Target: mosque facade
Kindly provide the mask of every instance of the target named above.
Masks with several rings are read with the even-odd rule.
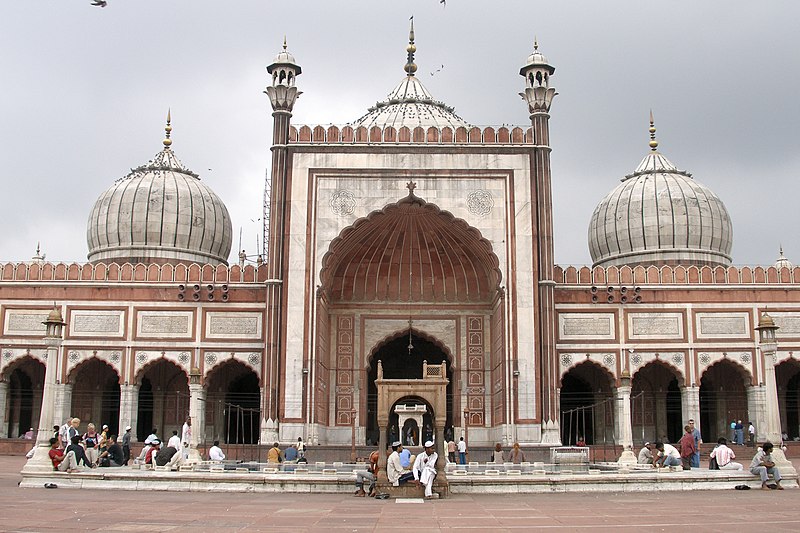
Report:
[[[376,444],[381,434],[419,441],[438,419],[453,436],[467,435],[472,446],[519,442],[527,446],[679,439],[685,421],[695,419],[707,440],[730,435],[731,420],[753,421],[759,440],[770,436],[770,406],[777,402],[781,429],[793,439],[800,432],[800,291],[800,271],[783,256],[772,266],[732,267],[733,224],[720,198],[659,151],[651,117],[649,150],[639,165],[597,204],[587,233],[593,266],[567,267],[554,264],[549,125],[555,69],[536,46],[521,69],[521,94],[530,119],[526,127],[475,127],[431,95],[417,76],[413,26],[401,83],[361,117],[341,127],[293,124],[301,68],[285,46],[267,70],[271,77],[265,91],[273,111],[272,165],[265,193],[265,257],[228,266],[232,238],[231,221],[223,201],[175,156],[169,118],[161,152],[101,193],[90,214],[87,229],[88,263],[54,265],[40,259],[0,265],[0,437],[13,438],[40,424],[46,367],[56,368],[51,426],[72,416],[119,431],[130,425],[140,441],[154,428],[167,435],[192,414],[198,442],[218,440],[231,444],[294,442],[299,437],[316,445]],[[446,413],[436,413],[428,403],[424,417],[407,428],[394,413],[389,427],[378,426],[376,381],[379,369],[385,379],[420,379],[428,365],[444,365],[448,379]],[[66,322],[63,340],[50,359],[43,335],[53,303]],[[761,342],[766,311],[778,328],[776,352]],[[409,396],[404,402],[426,404],[425,398]]]

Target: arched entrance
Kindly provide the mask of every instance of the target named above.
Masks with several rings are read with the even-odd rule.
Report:
[[[365,442],[374,444],[378,439],[375,378],[376,360],[384,361],[387,379],[417,378],[425,359],[430,364],[447,362],[447,426],[460,425],[460,417],[453,417],[453,391],[458,389],[452,367],[453,355],[461,358],[463,354],[445,354],[446,349],[411,327],[400,332],[366,357],[354,347],[356,314],[368,307],[370,312],[395,323],[424,315],[429,317],[446,309],[450,315],[476,315],[494,318],[497,324],[504,324],[505,307],[495,303],[501,297],[499,260],[478,229],[414,195],[413,184],[408,183],[409,194],[400,200],[357,220],[331,241],[328,251],[322,259],[317,314],[318,348],[316,354],[320,363],[313,389],[323,397],[315,400],[315,417],[329,422],[328,413],[335,413],[333,424],[344,426],[351,420],[351,413],[358,405],[367,408],[356,417],[365,428]],[[475,319],[478,326],[472,337],[480,339],[469,347],[483,357],[474,366],[474,390],[486,388],[486,370],[491,368],[496,375],[504,376],[505,352],[502,333],[486,355],[482,340],[489,337],[481,319]],[[409,329],[415,349],[410,356],[407,349]],[[359,390],[353,385],[361,375],[367,384]],[[499,406],[503,404],[503,391],[495,391]],[[491,367],[488,359],[493,355],[499,363]],[[387,334],[397,329],[395,325],[387,327]],[[483,423],[483,412],[476,417]]]
[[[174,429],[180,431],[189,411],[189,397],[188,378],[184,371],[174,363],[163,358],[150,363],[140,371],[136,380],[140,384],[138,402],[137,435],[145,437],[155,428],[160,437],[171,435]]]
[[[560,398],[561,424],[561,442],[566,445],[573,445],[582,438],[587,444],[614,443],[616,438],[614,426],[615,413],[612,390],[614,379],[607,370],[592,362],[587,361],[579,364],[567,371],[561,379]]]
[[[423,364],[426,360],[429,365],[446,364],[448,384],[446,391],[446,400],[445,427],[453,426],[453,373],[450,361],[443,347],[433,339],[426,338],[423,334],[412,330],[410,340],[408,330],[387,341],[375,351],[371,358],[368,373],[366,445],[378,444],[378,416],[377,412],[378,394],[376,385],[378,361],[382,362],[384,379],[422,379]],[[398,425],[397,416],[392,407],[390,415],[390,426],[386,431],[397,439],[403,436]],[[423,433],[425,428],[417,428],[417,436]],[[429,415],[427,421],[433,427]],[[387,437],[388,443],[394,440]],[[414,348],[408,349],[410,343]]]
[[[120,392],[119,377],[115,369],[105,362],[96,358],[91,358],[77,365],[68,375],[68,383],[72,383],[71,407],[70,412],[81,420],[83,430],[89,423],[94,423],[99,432],[104,424],[109,426],[109,434],[119,434],[119,422]]]
[[[750,377],[746,370],[739,365],[727,360],[722,360],[715,363],[704,371],[701,378],[699,395],[700,411],[700,428],[705,442],[713,442],[722,437],[730,438],[730,422],[736,420],[742,420],[745,425],[748,421],[748,411],[746,387],[750,385]]]
[[[45,371],[45,365],[39,361],[29,356],[25,356],[8,366],[3,372],[2,379],[8,383],[6,420],[7,424],[3,429],[9,438],[16,438],[22,435],[30,428],[36,430],[39,422]]]
[[[793,358],[782,362],[776,366],[775,370],[782,430],[787,433],[790,439],[800,439],[800,362]]]
[[[212,369],[205,380],[207,393],[206,400],[206,433],[212,436],[212,440],[217,440],[229,444],[254,444],[258,442],[260,427],[260,385],[257,373],[240,361],[231,360],[221,363]]]
[[[683,434],[683,428],[680,386],[683,380],[672,367],[659,361],[654,361],[637,370],[632,379],[632,415],[633,437],[635,443],[662,440],[669,442],[677,442]]]

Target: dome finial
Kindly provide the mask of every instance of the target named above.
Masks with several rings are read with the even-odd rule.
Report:
[[[414,61],[414,54],[416,50],[415,41],[414,27],[413,20],[413,14],[410,19],[409,43],[406,50],[408,51],[407,62],[404,69],[408,76],[413,76],[417,69],[417,67]]]
[[[538,38],[539,37],[535,36],[534,43],[534,51],[538,51]]]
[[[172,143],[170,136],[172,130],[171,123],[171,108],[168,108],[167,120],[166,121],[165,131],[166,135],[164,141],[163,139],[163,144],[166,150],[169,150]]]
[[[283,50],[286,51],[287,49],[287,39],[285,34],[283,44]]]
[[[650,137],[649,145],[652,151],[656,151],[658,146],[658,142],[656,139],[656,129],[654,125],[654,118],[653,113],[651,108],[650,113],[650,125],[649,129]]]

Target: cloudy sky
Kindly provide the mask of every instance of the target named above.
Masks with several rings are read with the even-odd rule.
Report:
[[[166,109],[172,107],[174,151],[225,201],[233,218],[235,253],[240,227],[245,249],[254,250],[260,230],[261,200],[271,141],[271,110],[263,88],[269,80],[265,69],[280,48],[284,35],[303,72],[297,83],[304,93],[295,108],[294,123],[344,123],[356,119],[374,102],[384,97],[402,78],[409,16],[415,15],[418,75],[435,97],[455,107],[459,115],[474,125],[526,124],[527,108],[518,95],[524,84],[518,72],[532,48],[534,36],[556,70],[552,83],[560,92],[550,112],[557,263],[590,264],[586,233],[593,208],[647,153],[649,109],[655,113],[661,152],[720,196],[734,220],[734,264],[772,264],[782,243],[788,258],[800,264],[799,204],[800,153],[796,141],[800,115],[800,47],[797,37],[800,3],[792,0],[761,2],[730,0],[616,1],[448,0],[445,7],[436,0],[294,0],[281,2],[262,0],[110,0],[107,8],[90,7],[90,0],[4,0],[0,6],[0,206],[4,220],[0,238],[0,260],[29,260],[39,240],[49,260],[86,261],[86,218],[96,198],[119,177],[151,158],[161,147]]]

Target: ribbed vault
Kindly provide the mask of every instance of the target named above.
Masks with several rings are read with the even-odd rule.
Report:
[[[498,260],[492,251],[491,244],[481,236],[479,231],[451,214],[412,195],[356,221],[333,240],[322,264],[321,280],[332,301],[355,302],[371,301],[430,302],[488,302],[499,286],[501,277]]]

